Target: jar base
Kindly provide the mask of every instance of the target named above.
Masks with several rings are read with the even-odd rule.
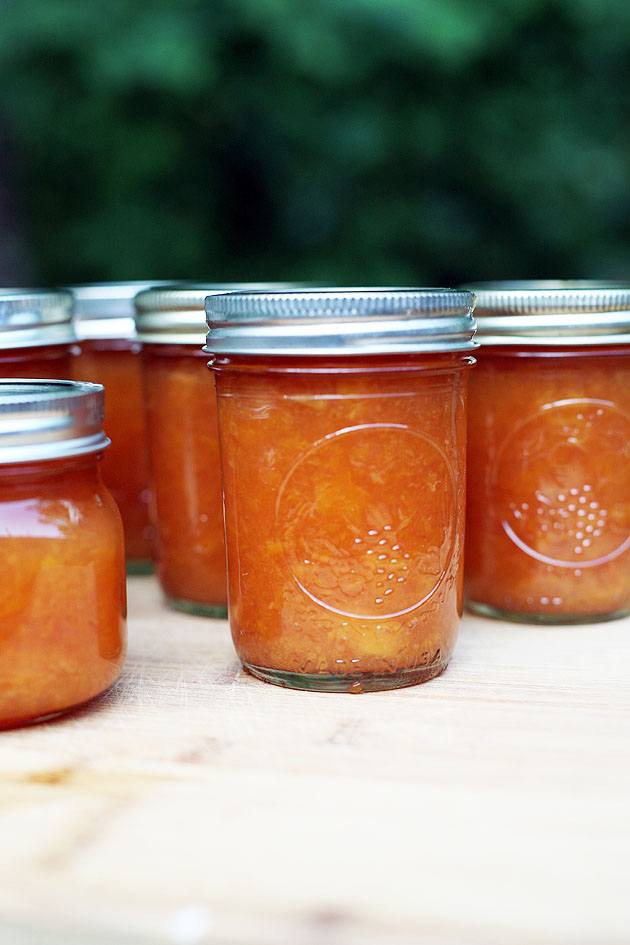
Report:
[[[149,575],[154,573],[154,565],[152,561],[148,559],[130,559],[126,561],[126,574],[133,576]]]
[[[466,608],[475,614],[497,620],[544,626],[579,625],[608,622],[630,616],[630,609],[625,609],[603,614],[562,614],[556,615],[537,613],[514,612],[471,600],[466,600]]]
[[[440,661],[429,665],[389,674],[368,673],[350,674],[304,674],[266,668],[243,662],[243,667],[248,673],[265,682],[281,687],[299,690],[356,694],[396,689],[418,685],[438,676],[446,669],[448,662]]]
[[[77,706],[73,706],[42,715],[21,717],[0,722],[0,731],[6,731],[33,726],[55,720],[72,712],[75,708],[79,708],[89,703],[82,703]]]
[[[117,681],[118,677],[102,690],[84,700],[66,707],[55,710],[51,712],[32,716],[29,715],[0,721],[0,731],[5,731],[34,726],[59,719],[95,705],[113,689]]]
[[[166,596],[166,603],[170,608],[190,615],[223,619],[227,619],[227,609],[226,605],[220,604],[205,603],[191,600]]]

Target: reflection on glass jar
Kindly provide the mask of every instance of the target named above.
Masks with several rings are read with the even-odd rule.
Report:
[[[102,383],[105,388],[105,428],[113,443],[103,460],[103,478],[120,508],[125,534],[127,570],[132,573],[145,573],[151,570],[152,536],[149,515],[148,461],[145,430],[140,352],[141,346],[136,337],[134,318],[134,298],[138,292],[149,287],[145,282],[126,282],[83,285],[72,287],[75,303],[75,326],[81,345],[80,356],[75,360],[74,375],[75,379]]]
[[[246,668],[264,680],[298,688],[346,691],[392,688],[421,682],[439,674],[450,660],[461,614],[466,380],[472,331],[471,296],[466,292],[341,291],[247,295],[208,299],[208,349],[217,352],[212,363],[217,380],[228,559],[230,620],[235,646]],[[352,316],[360,310],[362,338],[339,350],[359,324]],[[256,323],[255,347],[244,353],[252,324]]]
[[[612,618],[630,611],[630,315],[630,289],[585,285],[515,286],[483,290],[479,294],[480,354],[472,382],[468,457],[467,594],[472,607],[485,614],[539,622],[578,622]]]
[[[0,588],[0,727],[5,728],[50,717],[86,702],[105,691],[117,678],[124,658],[126,609],[123,538],[119,513],[100,476],[99,459],[108,442],[102,431],[102,387],[36,380],[23,383],[2,381],[0,385],[0,545],[2,568]]]

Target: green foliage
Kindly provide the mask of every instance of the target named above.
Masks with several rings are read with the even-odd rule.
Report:
[[[10,145],[8,173],[40,280],[51,282],[112,278],[310,279],[344,283],[455,283],[464,279],[539,276],[630,277],[630,150],[629,146],[630,6],[626,0],[151,0],[2,0],[0,31],[0,125]]]

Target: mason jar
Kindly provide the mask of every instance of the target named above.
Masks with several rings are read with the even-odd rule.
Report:
[[[0,289],[0,375],[9,378],[31,377],[52,378],[71,378],[77,341],[72,319],[73,296],[65,290]]]
[[[630,612],[630,286],[543,282],[482,285],[476,288],[480,349],[471,385],[468,460],[469,467],[466,578],[468,604],[473,610],[491,616],[536,623],[576,623],[611,619]]]
[[[440,674],[449,662],[461,617],[465,486],[466,392],[473,343],[472,292],[443,289],[405,290],[354,289],[289,292],[243,292],[210,296],[206,303],[209,329],[207,347],[217,386],[226,529],[230,623],[235,646],[246,670],[263,680],[290,688],[357,692],[415,685]]]
[[[213,377],[206,371],[204,298],[212,291],[223,291],[233,286],[209,284],[179,284],[142,291],[136,298],[136,320],[138,333],[143,345],[145,408],[150,461],[157,574],[168,603],[174,608],[198,615],[226,617],[227,592],[219,449]]]
[[[4,380],[0,380],[0,547],[3,565],[0,586],[0,728],[5,728],[51,717],[91,700],[112,685],[119,673],[124,658],[126,605],[123,536],[118,510],[100,475],[100,459],[109,442],[102,429],[104,389],[99,385],[50,380]]]
[[[148,463],[144,418],[140,351],[141,346],[136,336],[134,316],[134,296],[150,284],[141,282],[125,282],[81,285],[72,287],[75,303],[75,327],[81,346],[80,356],[75,360],[75,379],[102,383],[106,391],[105,427],[113,442],[103,461],[103,476],[120,509],[125,535],[127,570],[131,573],[145,573],[151,570],[152,545],[149,518]]]

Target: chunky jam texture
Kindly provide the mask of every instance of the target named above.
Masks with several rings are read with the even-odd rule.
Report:
[[[147,419],[156,537],[157,570],[161,584],[168,597],[193,604],[225,606],[227,595],[219,448],[214,381],[205,366],[208,359],[199,346],[145,345],[144,366]]]
[[[113,442],[104,455],[103,476],[119,507],[123,521],[127,560],[138,562],[150,560],[152,552],[149,518],[148,461],[145,432],[140,347],[138,343],[127,341],[94,340],[82,342],[80,355],[75,361],[74,375],[76,379],[100,383],[105,386],[105,430]]]
[[[47,716],[83,703],[107,689],[117,677],[124,657],[126,607],[123,538],[120,517],[113,500],[103,485],[94,457],[70,461],[0,466],[0,727],[7,727]]]
[[[231,627],[236,648],[245,665],[293,673],[356,677],[426,672],[426,679],[444,669],[452,651],[461,611],[465,427],[465,358],[441,355],[421,359],[270,360],[220,359],[215,362],[219,408],[225,498]]]
[[[468,465],[469,469],[466,563],[467,594],[472,602],[500,611],[545,620],[600,618],[630,609],[630,348],[618,347],[609,349],[565,349],[558,351],[523,349],[482,349],[471,382]]]

